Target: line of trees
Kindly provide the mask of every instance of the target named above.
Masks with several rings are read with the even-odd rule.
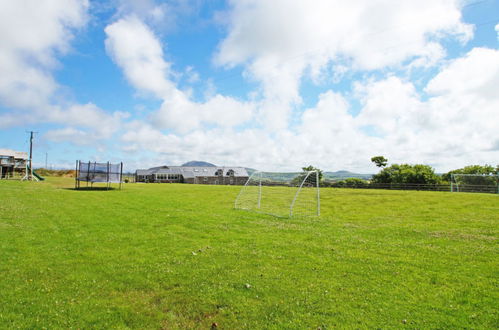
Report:
[[[452,174],[480,174],[484,175],[499,174],[499,164],[495,167],[488,165],[473,165],[451,171],[442,175],[438,175],[431,166],[420,164],[410,165],[412,164],[393,164],[387,167],[388,160],[382,156],[376,156],[371,158],[371,161],[377,166],[381,168],[380,172],[372,177],[371,183],[410,184],[442,184],[450,182]]]
[[[388,159],[383,156],[375,156],[370,159],[380,170],[378,174],[374,174],[370,182],[359,178],[350,178],[343,180],[334,183],[334,186],[358,188],[366,187],[370,184],[408,184],[427,185],[448,184],[451,180],[452,174],[470,174],[493,175],[499,175],[499,165],[495,166],[489,165],[472,165],[450,171],[441,175],[437,174],[431,166],[422,164],[392,164],[388,166]],[[312,166],[302,168],[304,171],[319,170],[319,180],[323,182],[323,176],[322,171]],[[324,182],[325,186],[332,184]]]

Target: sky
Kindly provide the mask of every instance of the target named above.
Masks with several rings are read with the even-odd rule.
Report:
[[[428,164],[440,173],[472,164],[499,165],[499,0],[271,0],[120,0],[98,1],[76,0],[0,0],[0,148],[29,151],[29,131],[34,131],[34,167],[73,168],[76,160],[123,162],[127,171],[161,165],[178,165],[191,160],[202,160],[223,166],[243,166],[269,171],[298,171],[302,166],[312,165],[327,171],[346,170],[372,174],[378,170],[369,159],[382,154],[392,163]]]

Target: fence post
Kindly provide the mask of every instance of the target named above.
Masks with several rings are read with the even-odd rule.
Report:
[[[317,198],[317,216],[320,216],[320,195],[319,178],[319,173],[320,172],[316,171],[316,180]]]
[[[262,182],[262,174],[260,171],[259,187],[258,200],[258,204],[257,208],[260,209],[261,203],[261,198]]]

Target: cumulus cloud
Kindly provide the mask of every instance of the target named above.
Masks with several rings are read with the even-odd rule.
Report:
[[[67,127],[48,131],[44,138],[55,142],[68,141],[78,145],[90,145],[95,144],[98,140],[108,139],[117,131],[121,128],[122,121],[129,117],[129,113],[123,112],[115,112],[110,114],[91,103],[83,105],[74,105],[64,110],[56,109],[50,112],[50,116],[45,119],[47,121],[71,126]]]
[[[76,145],[89,145],[95,142],[95,141],[91,133],[78,129],[70,127],[65,128],[53,130],[48,131],[44,136],[47,140],[55,142],[63,142],[70,141]]]
[[[331,63],[347,64],[352,70],[373,70],[397,66],[406,61],[412,61],[412,67],[433,65],[445,56],[445,51],[437,41],[447,36],[453,36],[464,42],[471,38],[473,30],[471,26],[462,22],[458,1],[437,0],[411,1],[380,1],[376,2],[364,0],[346,2],[341,0],[301,1],[287,1],[245,0],[232,2],[227,26],[228,35],[220,44],[215,60],[217,64],[230,67],[243,64],[248,74],[261,83],[264,96],[272,106],[268,107],[278,109],[274,115],[268,115],[266,110],[263,115],[280,118],[271,122],[287,122],[292,104],[298,104],[302,101],[299,92],[300,80],[308,68],[313,76],[319,74],[324,67]]]
[[[58,86],[49,71],[57,65],[56,54],[67,52],[72,35],[72,30],[82,27],[86,21],[87,2],[74,0],[66,1],[39,1],[33,0],[23,2],[23,6],[14,1],[1,1],[0,6],[0,73],[0,102],[9,107],[22,108],[31,108],[48,103],[51,96]]]
[[[494,91],[499,83],[499,50],[475,48],[464,56],[452,61],[437,74],[427,85],[425,91],[431,96],[424,102],[423,95],[417,92],[412,83],[393,77],[378,81],[370,82],[357,86],[363,108],[357,119],[364,125],[371,125],[383,133],[383,141],[389,148],[389,152],[397,155],[398,161],[424,162],[434,164],[440,168],[451,169],[471,163],[491,163],[499,158],[498,154],[491,153],[499,125],[499,99]]]
[[[0,127],[6,127],[29,122],[47,122],[59,125],[44,136],[54,142],[70,141],[81,146],[106,141],[120,131],[124,151],[142,165],[145,158],[171,164],[178,164],[191,159],[203,159],[222,165],[243,165],[266,170],[298,170],[300,166],[311,164],[326,169],[346,169],[371,172],[369,158],[381,153],[394,162],[425,162],[445,171],[472,163],[490,163],[499,158],[497,133],[499,101],[496,91],[499,84],[499,50],[476,47],[460,58],[448,60],[442,40],[450,37],[464,43],[472,37],[473,27],[462,22],[459,1],[438,0],[410,1],[357,1],[321,0],[312,2],[248,0],[232,1],[227,16],[227,36],[221,41],[213,60],[222,67],[243,66],[245,78],[257,82],[260,88],[247,101],[210,91],[203,101],[196,100],[176,84],[177,74],[165,55],[166,46],[159,34],[162,21],[174,21],[172,4],[180,8],[180,2],[157,3],[153,1],[121,0],[113,22],[106,27],[106,51],[141,97],[151,97],[161,101],[160,107],[151,113],[140,113],[146,119],[126,121],[128,114],[123,112],[110,113],[94,104],[57,103],[54,99],[60,87],[52,74],[58,65],[57,58],[67,52],[75,32],[86,25],[87,1],[33,2],[24,8],[3,1],[0,6],[0,103],[15,110],[0,112]],[[310,78],[313,83],[340,82],[345,76],[361,72],[362,78],[347,91],[341,93],[332,89],[319,94],[317,102],[302,109],[301,81]],[[430,67],[437,73],[422,88],[409,79],[410,74],[401,76],[395,72]],[[195,83],[201,79],[191,66],[182,70],[188,82]]]
[[[164,134],[150,126],[139,124],[123,137],[127,145],[133,145],[136,150],[150,150],[164,155],[167,162],[177,163],[203,155],[203,158],[219,164],[227,164],[227,160],[248,166],[266,170],[298,170],[301,165],[311,163],[325,169],[347,169],[371,172],[369,159],[375,154],[384,154],[393,162],[428,163],[443,171],[475,163],[492,163],[499,158],[496,135],[499,128],[499,99],[490,95],[488,91],[496,88],[499,74],[499,50],[477,48],[462,57],[449,62],[427,85],[425,90],[429,97],[417,89],[412,82],[391,75],[382,79],[359,82],[354,88],[355,97],[360,101],[360,112],[354,116],[352,106],[342,94],[330,90],[321,94],[316,105],[304,110],[296,128],[271,132],[261,128],[235,130],[229,127],[224,128],[197,130],[184,135]],[[476,76],[473,72],[484,72]]]
[[[53,99],[60,87],[53,77],[53,70],[59,66],[57,58],[69,51],[75,31],[84,27],[87,21],[88,0],[34,1],[22,1],[24,2],[4,1],[0,3],[0,82],[0,103],[12,110],[0,112],[0,127],[6,128],[29,123],[52,123],[85,127],[85,131],[67,127],[47,134],[48,138],[59,141],[63,140],[77,142],[81,141],[83,132],[93,139],[110,136],[108,132],[114,132],[124,114],[119,112],[110,114],[92,104],[79,105],[70,103],[60,104]]]
[[[217,64],[228,67],[244,65],[246,77],[258,81],[261,88],[257,101],[246,102],[213,93],[203,102],[195,102],[175,85],[171,63],[166,62],[161,42],[153,30],[137,15],[128,15],[107,27],[106,50],[122,70],[129,83],[139,91],[150,93],[162,101],[161,107],[150,116],[149,122],[134,121],[128,125],[122,139],[128,151],[148,150],[164,156],[170,164],[201,157],[219,164],[226,164],[229,158],[241,164],[263,169],[297,170],[297,164],[313,163],[324,168],[348,168],[365,172],[372,154],[384,154],[394,161],[426,162],[441,168],[454,168],[464,159],[487,161],[491,155],[481,151],[493,149],[495,140],[486,138],[497,128],[496,120],[481,124],[477,111],[496,119],[493,90],[497,84],[496,63],[497,50],[474,49],[461,58],[448,62],[421,92],[409,79],[390,74],[383,78],[359,81],[353,85],[352,97],[361,103],[357,115],[345,95],[331,90],[320,95],[316,105],[302,111],[291,129],[288,121],[292,109],[301,105],[300,84],[307,73],[316,83],[328,78],[337,82],[351,70],[368,72],[372,70],[429,67],[441,64],[446,52],[440,41],[450,36],[464,43],[472,37],[473,27],[462,22],[459,2],[439,0],[420,3],[384,1],[376,4],[360,0],[348,4],[331,1],[318,1],[314,3],[246,0],[232,2],[228,15],[228,35],[220,44],[214,60]],[[480,110],[466,108],[474,102],[481,105]],[[285,16],[281,9],[284,5],[287,9]],[[465,151],[470,157],[461,157]]]
[[[128,16],[106,27],[105,30],[107,37],[105,43],[107,51],[119,67],[123,69],[125,76],[132,86],[140,90],[153,93],[157,97],[167,97],[174,93],[176,89],[172,82],[168,80],[170,73],[170,64],[164,61],[162,46],[153,33],[144,23],[135,16]]]
[[[219,95],[212,96],[205,102],[195,102],[184,92],[178,89],[176,85],[172,80],[174,73],[170,70],[171,64],[164,60],[164,54],[159,39],[152,30],[136,16],[132,15],[123,18],[107,26],[105,30],[107,37],[105,42],[107,52],[122,69],[126,78],[132,86],[141,91],[152,94],[157,98],[163,100],[160,109],[151,115],[151,120],[157,128],[170,129],[184,134],[200,127],[204,124],[212,124],[224,127],[238,125],[250,119],[254,106],[248,102],[242,102],[230,97]]]
[[[199,0],[170,0],[166,1],[160,0],[117,0],[117,17],[125,17],[131,15],[136,16],[154,26],[160,31],[165,32],[170,32],[179,28],[182,26],[182,19],[197,12],[201,6],[203,2]]]
[[[463,57],[453,61],[428,84],[426,91],[431,94],[438,95],[450,93],[462,96],[465,94],[474,94],[481,95],[484,99],[495,98],[499,98],[497,91],[497,86],[499,86],[499,58],[497,50],[484,48],[475,48]]]

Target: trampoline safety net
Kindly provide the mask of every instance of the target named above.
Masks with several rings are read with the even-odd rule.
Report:
[[[77,181],[81,181],[93,183],[122,183],[122,172],[123,164],[121,163],[115,164],[107,163],[87,162],[77,161],[76,172],[76,177]]]

